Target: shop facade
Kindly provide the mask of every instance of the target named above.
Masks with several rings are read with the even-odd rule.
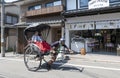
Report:
[[[118,12],[116,13],[112,13],[102,14],[92,15],[76,17],[72,17],[66,18],[65,27],[65,33],[66,43],[70,48],[76,52],[78,52],[81,50],[79,49],[85,48],[86,50],[86,52],[116,52],[117,48],[117,45],[120,44],[120,17],[119,19],[120,13]]]

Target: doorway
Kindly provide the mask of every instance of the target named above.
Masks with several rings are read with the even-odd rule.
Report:
[[[116,29],[102,29],[100,30],[96,30],[96,33],[99,33],[99,35],[95,35],[95,39],[99,41],[99,51],[110,52],[116,52]]]
[[[62,32],[61,34],[61,28],[60,27],[58,28],[52,28],[52,42],[58,41],[61,37]]]

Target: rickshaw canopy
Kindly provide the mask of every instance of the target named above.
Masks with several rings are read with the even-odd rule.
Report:
[[[34,24],[32,24],[25,28],[24,32],[26,35],[27,32],[31,32],[40,31],[41,32],[45,30],[49,30],[50,28],[50,26],[46,24],[32,23]]]
[[[45,38],[47,38],[49,31],[51,27],[47,24],[34,23],[32,24],[31,24],[27,27],[24,29],[24,33],[26,37],[27,35],[27,33],[30,32],[35,32],[36,31],[41,32],[42,36]]]

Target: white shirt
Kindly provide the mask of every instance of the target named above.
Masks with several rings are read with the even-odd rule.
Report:
[[[43,39],[39,36],[33,35],[32,37],[32,41],[36,42],[37,41],[43,41]]]

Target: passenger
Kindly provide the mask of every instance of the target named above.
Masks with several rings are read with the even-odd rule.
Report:
[[[43,41],[42,36],[41,38],[41,33],[40,35],[38,31],[35,31],[34,35],[32,37],[32,41],[35,42],[39,41],[39,42]]]
[[[38,31],[36,31],[34,35],[32,37],[32,41],[37,45],[40,50],[40,52],[45,53],[50,50],[50,45],[42,38],[41,33],[40,35]]]

